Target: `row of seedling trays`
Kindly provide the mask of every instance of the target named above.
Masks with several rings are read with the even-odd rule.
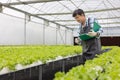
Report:
[[[77,53],[77,55],[65,57],[63,58],[59,56],[58,59],[54,60],[51,60],[44,64],[43,64],[40,62],[33,64],[23,68],[22,65],[18,64],[17,67],[18,67],[17,69],[19,70],[3,73],[4,74],[0,74],[0,80],[53,80],[54,76],[55,73],[59,71],[63,71],[66,72],[73,67],[74,67],[81,64],[82,62],[81,55],[78,55]]]

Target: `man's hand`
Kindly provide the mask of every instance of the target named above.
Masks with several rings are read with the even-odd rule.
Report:
[[[94,37],[98,35],[98,33],[93,31],[92,32],[88,32],[88,35],[92,37]]]
[[[78,44],[80,43],[80,40],[77,38],[75,38],[75,43]]]

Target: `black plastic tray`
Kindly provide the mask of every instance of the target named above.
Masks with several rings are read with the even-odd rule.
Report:
[[[13,72],[8,73],[3,75],[0,75],[0,80],[53,80],[55,73],[59,71],[63,71],[66,72],[73,67],[80,65],[82,63],[81,59],[81,55],[74,55],[76,56],[67,57],[69,58],[64,58],[60,60],[52,61],[54,62],[49,62],[49,63],[36,66],[21,70]]]

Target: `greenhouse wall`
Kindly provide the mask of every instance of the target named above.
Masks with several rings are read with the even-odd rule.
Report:
[[[120,28],[116,26],[117,27],[103,27],[104,32],[103,32],[102,36],[120,36]]]
[[[107,36],[120,36],[120,30],[119,26],[117,27],[118,26],[114,27],[101,27],[103,28],[103,32],[101,36],[104,36],[102,37]],[[80,36],[79,35],[79,29],[77,28],[75,28],[73,33],[74,37]]]
[[[9,16],[4,14],[0,14],[0,19],[1,17],[0,22],[1,25],[0,30],[0,45],[25,45],[23,44],[30,45],[57,45],[55,44],[59,45],[63,45],[65,44],[69,45],[73,45],[73,35],[71,30],[66,30],[68,29],[62,28],[61,25],[59,30],[58,28],[57,30],[56,25],[52,25],[46,26],[43,25],[43,22],[39,23],[39,19],[37,20],[36,18],[37,22],[31,21],[26,21],[26,24],[25,21],[26,20],[18,18]]]

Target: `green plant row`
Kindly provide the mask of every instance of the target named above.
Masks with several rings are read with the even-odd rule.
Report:
[[[118,47],[112,46],[112,48],[111,46],[112,50],[101,55],[96,55],[99,57],[97,58],[92,59],[94,60],[90,60],[86,61],[85,65],[81,65],[77,67],[72,68],[69,72],[65,73],[63,72],[59,72],[55,74],[55,79],[53,80],[120,80],[120,47]]]
[[[57,46],[1,46],[0,49],[0,70],[4,68],[4,67],[8,67],[11,70],[15,70],[15,66],[18,64],[27,65],[32,64],[34,62],[39,61],[43,61],[41,62],[46,63],[47,60],[54,59],[58,56],[60,56],[64,57],[69,55],[80,54],[81,52],[81,47],[79,46],[69,46],[59,45]]]

